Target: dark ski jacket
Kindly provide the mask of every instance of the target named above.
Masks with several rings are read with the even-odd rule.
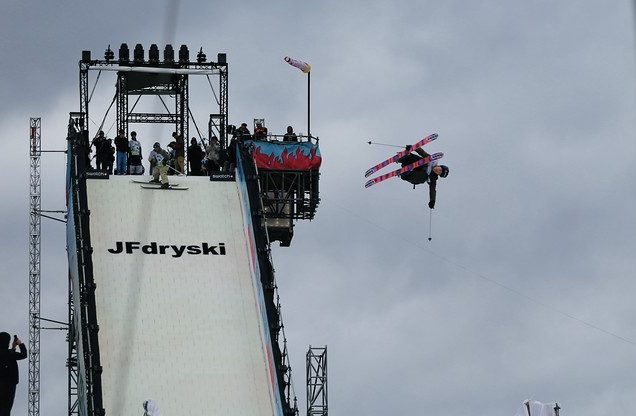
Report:
[[[432,172],[429,175],[428,170],[429,165],[425,164],[401,175],[400,178],[414,185],[421,184],[427,182],[429,186],[429,202],[434,205],[436,197],[436,186],[438,175]],[[397,161],[403,167],[416,162],[421,159],[430,156],[423,149],[419,148],[415,150],[416,155],[412,153],[401,158]]]
[[[18,384],[19,380],[19,375],[17,361],[25,359],[27,356],[27,350],[24,344],[18,345],[19,351],[18,353],[13,349],[0,349],[0,384],[4,385],[13,384]]]
[[[114,141],[117,153],[118,152],[123,152],[127,153],[129,150],[129,143],[128,139],[124,136],[120,136],[118,135],[115,139]]]
[[[96,158],[101,161],[107,162],[111,162],[115,160],[114,154],[116,150],[112,146],[112,140],[110,143],[107,138],[101,145],[97,152]]]
[[[187,156],[188,154],[188,161],[190,161],[193,165],[194,166],[199,166],[205,155],[204,151],[201,148],[199,144],[193,144],[188,147]]]

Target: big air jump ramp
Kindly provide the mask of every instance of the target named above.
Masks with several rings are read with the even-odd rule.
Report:
[[[153,398],[164,416],[177,415],[283,415],[256,253],[247,187],[240,166],[234,181],[211,181],[206,177],[171,177],[171,181],[187,186],[188,190],[147,190],[130,180],[141,176],[111,176],[107,179],[92,179],[73,174],[74,165],[71,160],[69,178],[68,252],[75,316],[73,320],[78,353],[78,398],[80,414],[99,414],[100,406],[108,416],[141,415],[143,401]]]

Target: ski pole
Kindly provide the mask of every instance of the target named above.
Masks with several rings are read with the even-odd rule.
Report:
[[[402,146],[390,144],[381,143],[377,142],[370,141],[366,142],[370,145],[378,145],[382,146],[391,147],[402,148],[406,146]]]
[[[433,209],[430,209],[429,207],[429,230],[428,241],[431,241],[432,239],[431,235],[432,223],[432,215]]]
[[[166,165],[169,169],[177,173],[177,176],[182,176],[185,174],[180,172],[179,171],[172,167],[168,165]]]

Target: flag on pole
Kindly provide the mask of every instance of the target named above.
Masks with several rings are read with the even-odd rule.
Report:
[[[305,62],[294,59],[289,57],[285,57],[284,60],[289,64],[297,68],[303,72],[304,73],[309,73],[311,70],[311,65]]]

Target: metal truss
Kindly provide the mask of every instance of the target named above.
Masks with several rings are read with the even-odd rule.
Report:
[[[78,358],[77,326],[75,320],[77,317],[73,296],[73,286],[70,273],[68,279],[68,320],[69,326],[67,335],[68,349],[68,355],[66,364],[68,371],[68,401],[67,416],[79,415],[79,396],[78,383],[79,379]],[[84,113],[71,113],[68,133],[68,137],[82,132],[79,127]]]
[[[274,171],[260,170],[259,175],[263,203],[269,219],[313,219],[320,200],[319,195],[319,174],[318,170],[302,171]]]
[[[127,74],[125,73],[118,73],[117,80],[117,112],[116,116],[117,132],[118,135],[120,130],[124,130],[126,137],[128,137],[128,114],[129,116],[128,106]]]
[[[84,121],[88,120],[89,108],[89,86],[88,73],[89,65],[81,61],[79,65],[80,67],[80,114],[86,115],[77,120],[82,123],[81,129],[84,127]]]
[[[189,75],[182,71],[197,70],[206,71],[207,75],[219,76],[219,113],[216,115],[220,122],[218,128],[220,144],[224,149],[228,142],[226,125],[228,118],[228,67],[225,54],[218,54],[218,62],[136,62],[132,61],[122,62],[114,60],[92,60],[88,52],[86,60],[80,61],[80,111],[88,121],[88,106],[89,102],[88,87],[88,71],[93,70],[117,71],[117,130],[124,130],[128,136],[128,123],[159,123],[174,124],[176,131],[182,134],[186,145],[189,134],[189,120],[187,116],[189,108]],[[174,96],[175,102],[175,114],[130,113],[128,109],[128,95],[167,95]],[[173,71],[177,83],[164,86],[151,86],[136,90],[128,90],[127,81],[128,75],[132,70],[147,73]]]
[[[222,139],[227,132],[226,125],[227,121],[223,114],[210,114],[208,124],[208,138],[215,136],[219,139],[220,146],[225,146]]]
[[[220,82],[219,113],[223,122],[220,126],[220,134],[219,138],[221,147],[225,148],[229,142],[228,140],[226,124],[228,120],[228,68],[226,63],[224,66],[219,68],[219,74]]]
[[[40,268],[41,232],[41,178],[40,174],[41,168],[41,118],[30,118],[30,216],[29,239],[29,335],[28,390],[28,416],[39,416],[40,412],[40,324],[39,320],[40,312],[40,281],[41,277]]]
[[[73,294],[71,278],[69,274],[69,289],[68,298],[69,312],[68,310],[69,327],[67,335],[68,349],[68,356],[66,365],[68,370],[68,416],[79,415],[78,374],[78,358],[75,319],[75,309],[73,305]]]
[[[181,118],[179,115],[175,114],[149,113],[129,113],[127,119],[129,123],[163,123],[170,124],[181,125]]]
[[[93,279],[92,250],[89,228],[89,211],[87,207],[86,177],[85,173],[89,168],[89,158],[88,154],[89,144],[87,132],[79,127],[87,124],[81,120],[86,116],[81,113],[71,113],[68,138],[70,151],[69,158],[70,177],[69,202],[69,221],[71,211],[75,231],[77,264],[78,268],[76,272],[79,285],[79,293],[73,294],[73,289],[69,289],[69,355],[68,359],[69,373],[69,414],[74,414],[78,407],[84,408],[88,416],[104,416],[104,411],[102,404],[101,376],[102,368],[100,362],[97,319],[95,301],[95,292],[96,286]],[[78,356],[77,333],[78,328],[82,333],[81,337],[83,356]],[[74,404],[73,399],[85,394],[86,402]],[[81,367],[78,363],[83,361],[84,375],[78,371]],[[85,379],[85,385],[78,384],[80,379]],[[81,385],[83,392],[78,391]]]
[[[175,99],[175,114],[178,116],[176,124],[176,130],[184,139],[184,145],[186,148],[189,135],[189,119],[187,115],[189,107],[189,92],[188,75],[180,75],[178,78],[177,87],[178,95]]]
[[[319,348],[313,348],[310,346],[306,356],[306,370],[307,410],[307,416],[328,416],[327,363],[327,347]]]

